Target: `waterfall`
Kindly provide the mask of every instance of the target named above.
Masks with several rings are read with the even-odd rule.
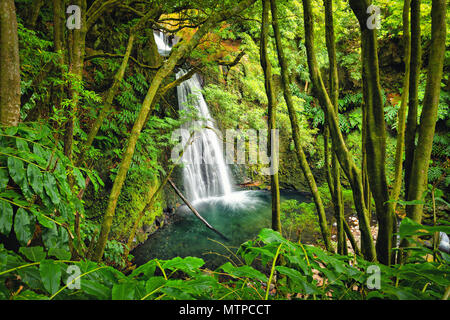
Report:
[[[190,133],[195,127],[196,131],[192,139],[192,142],[185,151],[183,157],[184,168],[183,169],[183,180],[187,198],[191,201],[196,201],[215,197],[226,196],[232,194],[232,184],[228,167],[227,167],[223,153],[222,144],[216,132],[219,132],[213,119],[203,96],[200,91],[202,88],[200,78],[198,74],[194,74],[190,79],[185,81],[177,87],[177,92],[180,111],[184,110],[189,111],[192,106],[197,112],[198,119],[185,124],[183,126],[183,141],[188,141],[190,137]],[[164,33],[154,31],[155,38],[160,54],[167,55],[170,51],[171,47],[166,35]],[[178,78],[186,74],[186,71],[181,69],[176,76]]]
[[[184,181],[188,196],[193,201],[201,199],[224,195],[229,195],[232,191],[232,187],[227,166],[223,154],[222,147],[222,143],[216,133],[218,131],[209,111],[201,91],[200,77],[196,73],[192,78],[183,82],[177,89],[179,105],[180,110],[188,110],[190,102],[198,113],[197,116],[202,120],[197,120],[183,125],[183,129],[189,129],[182,132],[187,136],[183,137],[183,141],[187,141],[190,135],[189,131],[195,128],[198,130],[193,137],[193,142],[187,149],[183,157],[184,166],[183,171]],[[177,73],[177,78],[182,76],[187,72],[183,70]]]
[[[163,56],[168,56],[170,53],[171,49],[171,45],[168,37],[161,31],[154,31],[154,37],[158,50],[159,54]]]

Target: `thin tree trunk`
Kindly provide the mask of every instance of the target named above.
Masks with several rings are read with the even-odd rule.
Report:
[[[403,31],[404,53],[405,72],[403,84],[400,108],[398,112],[397,139],[395,162],[395,173],[394,184],[391,193],[391,200],[397,201],[400,194],[402,183],[403,159],[403,155],[405,136],[406,107],[408,102],[409,92],[410,70],[410,58],[411,44],[409,28],[409,20],[410,4],[411,0],[405,0],[403,10]],[[393,210],[394,212],[397,204],[393,201]]]
[[[281,42],[281,37],[280,28],[278,22],[278,17],[277,8],[275,0],[271,0],[272,19],[272,23],[274,31],[279,62],[281,69],[281,83],[286,103],[288,108],[294,142],[297,153],[298,160],[303,173],[307,181],[312,194],[318,215],[320,228],[326,249],[331,252],[334,250],[331,244],[329,232],[324,208],[322,200],[313,175],[308,163],[301,144],[300,132],[295,107],[293,103],[292,96],[289,86],[287,63],[286,59],[284,55],[283,46]]]
[[[336,54],[335,37],[333,14],[333,5],[332,0],[324,0],[325,12],[326,43],[329,60],[329,79],[330,77],[329,84],[330,98],[335,108],[336,116],[338,113],[339,83]],[[343,254],[346,248],[346,243],[345,234],[343,229],[344,211],[340,178],[340,166],[335,152],[333,152],[331,158],[331,169],[333,188],[332,196],[337,226],[338,253]],[[327,134],[326,139],[328,144],[329,129],[327,128],[326,132]],[[334,150],[336,146],[332,142],[332,149]],[[328,120],[326,124],[328,127]]]
[[[41,8],[44,4],[44,0],[33,0],[33,1],[29,8],[28,15],[26,22],[26,24],[27,28],[32,29],[35,27]]]
[[[426,189],[428,176],[428,171],[437,117],[441,86],[441,81],[443,74],[443,67],[445,52],[446,26],[446,0],[432,0],[432,21],[431,45],[428,68],[428,75],[418,133],[419,134],[417,146],[415,150],[410,179],[408,195],[407,201],[419,200],[423,200],[423,194]],[[421,223],[423,211],[423,204],[409,205],[406,208],[407,216],[416,222]]]
[[[144,100],[139,114],[134,124],[121,162],[110,195],[107,208],[103,220],[98,242],[93,257],[94,260],[101,261],[114,216],[118,198],[125,180],[135,149],[136,144],[147,117],[153,104],[152,103],[156,96],[162,82],[168,74],[172,72],[179,60],[194,49],[206,33],[210,31],[217,23],[237,14],[252,5],[257,0],[243,0],[231,9],[219,12],[210,17],[196,32],[189,41],[182,41],[179,45],[172,49],[171,55],[162,67],[158,71],[153,78],[146,96]]]
[[[346,234],[350,242],[355,254],[361,256],[362,254],[351,231],[351,230],[347,222],[344,219],[343,223],[343,227]]]
[[[0,124],[6,126],[17,126],[20,120],[20,99],[21,95],[20,86],[20,71],[19,50],[16,11],[13,0],[2,0],[0,3]]]
[[[307,51],[309,71],[314,92],[319,100],[321,105],[328,117],[331,137],[335,147],[335,151],[340,164],[352,187],[354,201],[358,216],[361,235],[361,250],[365,258],[370,261],[376,261],[376,253],[371,232],[366,206],[364,200],[361,172],[356,166],[342,136],[337,119],[335,108],[328,95],[319,71],[314,49],[313,16],[312,11],[311,0],[303,0],[304,14],[305,38],[305,44]]]
[[[420,28],[421,18],[420,8],[421,0],[411,0],[411,49],[410,66],[409,101],[407,120],[405,131],[405,161],[404,165],[405,183],[405,197],[407,200],[409,190],[411,171],[414,158],[415,143],[417,127],[418,107],[418,91],[421,65],[422,61],[421,34],[421,26]]]
[[[268,51],[267,53],[268,43],[269,17],[270,5],[270,0],[263,0],[263,10],[261,30],[260,53],[260,60],[262,68],[264,72],[266,93],[268,100],[268,130],[269,128],[268,150],[272,150],[272,138],[273,140],[272,130],[276,128],[276,101],[274,91],[272,76],[272,67],[268,57]],[[281,233],[280,202],[279,177],[277,172],[273,172],[271,176],[272,211],[272,229]],[[274,157],[272,157],[273,166],[278,168],[278,154]]]
[[[64,24],[63,20],[64,16],[64,0],[53,0],[53,14],[54,20],[53,29],[54,51],[60,55],[58,59],[59,65],[55,67],[58,68],[59,72],[62,77],[62,67],[64,64],[64,51],[63,47],[64,39]],[[62,101],[64,90],[64,86],[65,85],[61,84],[54,88],[52,100],[56,109],[60,109]]]
[[[403,32],[404,54],[405,71],[403,83],[401,102],[398,113],[397,136],[397,140],[395,160],[395,165],[394,184],[391,191],[390,197],[393,202],[391,203],[394,222],[393,225],[393,234],[397,234],[397,216],[395,213],[397,201],[400,195],[403,179],[402,175],[403,171],[403,155],[405,144],[405,137],[406,115],[409,93],[410,76],[411,48],[410,25],[410,20],[409,20],[411,0],[404,0],[403,13]],[[396,260],[396,254],[394,251],[391,258],[394,264]],[[393,246],[396,246],[397,236],[393,235]]]
[[[75,4],[79,6],[81,10],[81,29],[75,29],[71,31],[71,47],[69,71],[73,77],[70,87],[71,103],[68,109],[68,120],[65,127],[64,144],[64,153],[71,161],[73,156],[73,144],[74,124],[77,114],[78,105],[80,98],[80,87],[83,77],[84,62],[86,38],[87,29],[86,22],[86,15],[84,14],[86,11],[86,0],[75,0]]]

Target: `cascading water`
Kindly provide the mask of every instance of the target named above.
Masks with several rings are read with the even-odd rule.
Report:
[[[170,53],[172,47],[170,43],[169,38],[161,31],[154,31],[154,37],[158,50],[159,54],[163,56],[168,56]]]
[[[226,196],[232,194],[232,184],[228,168],[225,162],[222,149],[222,144],[218,137],[215,122],[211,116],[207,105],[201,92],[201,86],[199,74],[194,74],[191,78],[183,82],[177,89],[179,105],[179,109],[188,111],[191,104],[196,109],[199,120],[192,121],[183,125],[182,130],[183,137],[182,141],[188,141],[192,130],[199,129],[194,134],[191,145],[186,148],[183,155],[183,177],[187,198],[193,202],[220,196]],[[170,43],[165,33],[154,31],[155,41],[158,47],[158,51],[163,55],[170,53],[171,47]],[[181,69],[176,76],[178,78],[186,74],[186,71]]]
[[[188,197],[192,201],[219,196],[224,196],[232,194],[232,186],[228,168],[225,162],[221,145],[222,145],[215,131],[217,130],[214,121],[211,116],[203,96],[200,91],[201,87],[199,75],[195,74],[192,78],[183,82],[177,89],[179,105],[180,110],[188,110],[191,101],[197,111],[197,115],[201,120],[192,121],[183,125],[183,129],[188,129],[183,131],[183,141],[188,141],[190,136],[190,130],[195,129],[200,130],[194,133],[191,145],[187,147],[183,157],[184,166],[183,173],[184,182]],[[183,76],[186,72],[184,69],[177,73],[177,78]]]

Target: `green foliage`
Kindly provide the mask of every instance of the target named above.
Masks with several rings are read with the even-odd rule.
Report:
[[[238,266],[228,262],[215,270],[204,269],[204,260],[195,257],[177,258],[169,260],[152,260],[134,270],[130,274],[126,275],[109,266],[99,265],[90,261],[68,261],[45,258],[45,253],[38,249],[21,250],[31,263],[27,263],[22,257],[0,246],[0,280],[20,275],[24,290],[15,293],[15,288],[0,287],[0,299],[102,299],[138,300],[155,299],[161,300],[220,299],[249,300],[277,299],[352,300],[379,299],[440,299],[450,283],[449,274],[450,269],[449,256],[441,252],[437,254],[437,261],[425,262],[423,256],[431,251],[418,243],[406,264],[389,267],[366,261],[359,257],[345,256],[330,254],[316,247],[291,242],[282,237],[279,233],[269,229],[262,229],[257,239],[243,243],[238,252],[246,263]],[[399,235],[409,239],[413,236],[438,231],[450,232],[449,227],[428,227],[417,224],[405,218],[400,226]],[[78,277],[80,288],[68,289],[69,266],[77,266],[81,272]],[[277,280],[272,281],[275,289],[266,297],[269,270],[278,274]],[[373,268],[378,268],[379,284],[376,288],[368,286],[373,282]],[[278,256],[283,263],[272,264]]]
[[[281,203],[281,219],[283,227],[284,236],[292,241],[302,241],[302,233],[305,231],[311,234],[320,234],[320,229],[317,216],[315,213],[315,204],[312,202],[302,202],[300,203],[296,200],[286,200]]]
[[[41,123],[31,123],[0,130],[0,153],[1,179],[0,206],[2,210],[0,232],[7,237],[12,230],[20,245],[26,245],[37,237],[41,237],[47,251],[53,248],[68,249],[68,232],[74,233],[73,229],[75,212],[84,213],[83,205],[76,195],[78,189],[84,187],[85,179],[82,172],[87,173],[94,179],[95,183],[102,183],[100,179],[90,171],[74,167],[63,153],[61,145],[54,138],[49,127]],[[67,176],[69,172],[75,175],[75,183],[74,190],[70,187]],[[41,234],[35,234],[36,225],[40,226]]]

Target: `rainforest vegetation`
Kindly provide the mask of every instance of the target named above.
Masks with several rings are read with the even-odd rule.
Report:
[[[449,8],[446,0],[142,0],[0,0],[0,300],[186,300],[190,299],[239,300],[366,300],[370,299],[447,300],[450,294],[450,198],[450,55]],[[179,142],[172,133],[201,118],[193,92],[188,95],[186,108],[179,107],[182,83],[201,83],[201,93],[217,128],[196,128],[220,131],[225,138],[227,129],[266,132],[265,142],[269,147],[279,137],[275,171],[265,175],[261,161],[227,165],[234,188],[269,195],[270,225],[253,225],[259,232],[234,247],[227,242],[248,225],[234,225],[233,234],[226,233],[190,200],[191,189],[202,186],[183,183],[184,164],[170,156]],[[135,250],[183,217],[181,210],[208,230],[211,241],[227,249],[219,255],[227,261],[211,268],[207,256],[174,255],[168,259],[152,258],[136,264]],[[307,199],[281,199],[287,190]],[[158,41],[164,38],[169,51],[163,52]]]

